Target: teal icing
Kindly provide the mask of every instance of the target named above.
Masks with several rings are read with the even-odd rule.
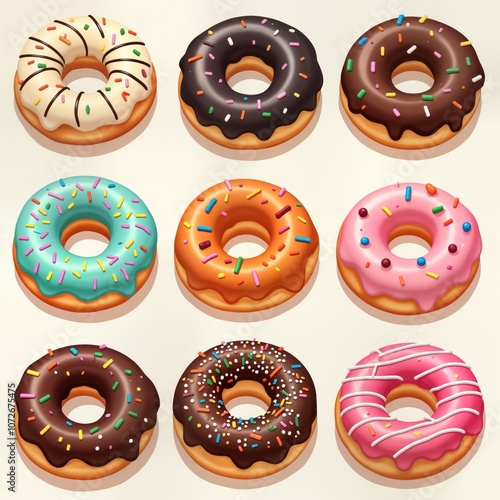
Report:
[[[24,206],[19,216],[15,229],[14,244],[19,268],[27,275],[34,279],[41,293],[50,297],[64,293],[68,293],[85,302],[90,302],[110,292],[117,292],[129,298],[136,292],[136,277],[140,271],[148,268],[154,261],[157,242],[157,231],[153,217],[144,202],[131,190],[108,179],[90,176],[76,176],[56,181],[37,191]],[[84,218],[98,221],[106,226],[110,233],[109,244],[99,255],[88,257],[76,255],[65,249],[61,242],[61,234],[70,223]]]

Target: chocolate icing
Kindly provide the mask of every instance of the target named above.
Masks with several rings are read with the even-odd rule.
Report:
[[[79,459],[93,467],[103,466],[118,457],[132,462],[139,454],[139,444],[142,434],[156,425],[156,416],[160,403],[159,396],[154,385],[135,362],[117,351],[103,346],[76,345],[51,351],[28,367],[16,390],[16,407],[19,433],[24,440],[38,446],[49,463],[55,467],[63,467],[70,459]],[[83,386],[95,389],[106,402],[104,414],[94,423],[77,423],[65,416],[61,410],[61,404],[68,396],[71,390]],[[21,395],[35,395],[28,398]],[[80,429],[82,438],[78,439]]]
[[[228,456],[239,469],[247,469],[259,460],[273,464],[282,462],[293,445],[304,443],[308,440],[317,414],[316,395],[314,384],[308,372],[298,359],[281,347],[258,341],[232,341],[212,348],[202,353],[186,368],[175,389],[173,404],[174,417],[183,425],[183,441],[190,447],[201,445],[209,454]],[[248,380],[262,384],[271,401],[269,408],[263,415],[248,419],[241,419],[228,412],[222,399],[224,390],[234,387],[237,381]]]
[[[182,77],[180,95],[183,101],[194,109],[198,122],[204,126],[216,125],[228,139],[234,139],[246,132],[254,133],[261,141],[269,139],[277,127],[288,125],[296,121],[302,110],[313,111],[317,103],[317,94],[322,87],[323,77],[317,61],[314,47],[303,33],[280,21],[253,16],[225,20],[199,35],[189,45],[180,62]],[[260,59],[274,69],[274,76],[268,89],[257,95],[246,95],[233,90],[226,81],[226,69],[230,63],[238,63],[244,56],[252,56]],[[244,119],[240,119],[241,111],[245,112]]]
[[[476,94],[484,84],[484,72],[474,49],[468,40],[461,33],[443,23],[425,18],[400,16],[373,27],[360,37],[348,52],[341,76],[341,85],[348,101],[349,110],[353,113],[360,113],[370,121],[384,125],[393,141],[400,139],[405,130],[410,130],[421,136],[430,136],[446,124],[454,133],[461,129],[464,116],[473,110],[476,100]],[[392,72],[404,62],[419,62],[426,65],[434,77],[434,82],[431,88],[422,93],[412,94],[402,92],[395,87],[392,81]],[[396,97],[387,97],[385,93],[395,93]]]

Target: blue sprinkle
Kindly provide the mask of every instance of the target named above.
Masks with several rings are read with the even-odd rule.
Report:
[[[200,399],[199,402],[203,404],[203,402],[204,404],[206,400],[204,399]]]
[[[256,448],[259,446],[257,445],[259,444],[255,443],[251,445],[252,448]]]
[[[78,350],[76,348],[72,347],[69,349],[71,353],[75,356],[78,355]]]
[[[237,422],[238,424],[239,425],[243,424],[243,419],[241,418],[239,418]]]
[[[127,394],[127,403],[131,403],[132,399],[131,396],[131,394]]]
[[[197,226],[197,230],[199,231],[206,232],[212,232],[212,228],[209,226],[205,226],[199,225],[201,226]]]
[[[246,96],[244,96],[243,99],[244,101],[248,101],[248,97]]]
[[[72,426],[74,425],[69,421],[66,421],[66,425],[71,427]]]
[[[116,186],[116,184],[114,183],[109,183],[108,186],[108,188],[115,188]]]
[[[272,380],[274,381],[272,382],[274,386],[275,385],[277,384],[277,379],[276,378]]]
[[[411,200],[412,188],[411,186],[407,186],[405,192],[405,201],[409,201]]]
[[[404,16],[405,15],[400,14],[397,19],[396,23],[399,27],[400,26],[403,24]]]
[[[368,237],[362,237],[360,240],[361,245],[365,246],[369,245],[370,241]]]
[[[417,265],[421,267],[423,267],[426,263],[426,259],[423,257],[419,257],[417,260]]]
[[[299,236],[295,236],[295,241],[300,242],[309,243],[311,242],[311,238],[307,237]]]
[[[219,360],[220,358],[218,354],[214,351],[212,351],[212,355],[213,355],[215,359]]]
[[[291,368],[294,369],[302,368],[302,365],[300,364],[293,364],[292,363]]]
[[[216,443],[220,443],[221,438],[221,434],[219,432],[216,437]]]
[[[63,188],[64,187],[66,186],[64,179],[60,178],[59,181],[59,182]]]
[[[471,223],[467,222],[464,222],[462,225],[462,230],[463,228],[464,232],[468,232],[470,231],[472,227]]]
[[[217,200],[216,198],[212,198],[208,204],[205,209],[205,211],[207,214],[210,213],[210,212],[214,206],[216,204]]]
[[[358,42],[358,45],[361,46],[362,46],[367,42],[368,38],[365,36],[366,37],[362,37]]]

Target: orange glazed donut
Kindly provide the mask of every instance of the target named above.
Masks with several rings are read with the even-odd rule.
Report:
[[[51,474],[70,479],[98,479],[117,472],[136,460],[150,440],[156,423],[160,400],[155,386],[135,362],[123,354],[104,345],[78,345],[52,350],[29,366],[24,373],[16,390],[16,425],[18,442],[27,457],[35,464]],[[93,423],[79,423],[66,416],[62,410],[66,402],[81,395],[98,399],[105,407],[103,415]]]
[[[240,179],[231,181],[226,180],[209,188],[191,202],[180,220],[175,239],[175,264],[180,280],[195,297],[213,307],[229,311],[255,311],[273,307],[286,301],[300,291],[313,273],[317,260],[319,248],[318,234],[304,206],[287,190],[259,180]],[[260,255],[250,258],[229,255],[224,249],[225,244],[234,237],[247,234],[259,237],[267,243],[267,249]]]
[[[146,115],[153,103],[156,93],[156,75],[147,48],[135,32],[112,20],[89,15],[55,21],[29,37],[20,55],[14,84],[15,98],[20,112],[31,125],[50,139],[67,144],[96,144],[119,137],[135,127]],[[102,88],[90,93],[72,91],[64,82],[64,78],[75,69],[93,69],[102,73],[107,80]]]
[[[287,467],[305,450],[315,430],[317,418],[316,392],[312,378],[300,361],[282,347],[259,341],[240,340],[219,345],[199,354],[185,370],[176,387],[173,400],[174,428],[179,441],[190,457],[202,467],[216,474],[237,479],[248,479],[269,476]],[[267,408],[262,414],[248,418],[240,418],[225,407],[231,400],[241,397],[253,397],[260,400]]]

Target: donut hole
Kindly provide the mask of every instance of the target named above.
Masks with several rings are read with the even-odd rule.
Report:
[[[87,424],[95,422],[101,418],[105,411],[105,401],[98,391],[87,386],[72,388],[68,396],[61,404],[61,412],[72,422],[83,424]]]
[[[259,382],[245,380],[239,381],[232,387],[223,390],[222,397],[226,408],[233,417],[247,420],[251,418],[260,416],[264,414],[268,411],[271,404],[271,399],[265,391],[264,387]]]
[[[262,60],[254,56],[245,56],[239,62],[230,64],[226,69],[225,75],[227,83],[235,92],[246,95],[255,95],[263,93],[269,88],[274,76],[274,71],[272,67],[268,65]]]
[[[108,73],[105,66],[93,57],[81,57],[76,59],[71,63],[65,66],[62,74],[62,78],[65,85],[71,88],[72,91],[90,93],[94,92],[103,87],[108,79]]]
[[[247,222],[240,222],[231,228],[227,229],[224,233],[222,239],[222,245],[225,252],[232,257],[239,257],[248,258],[255,257],[262,254],[268,247],[268,242],[271,240],[269,234],[263,226],[257,223],[245,221]]]
[[[389,237],[388,247],[392,254],[402,258],[413,259],[426,255],[430,250],[432,246],[432,236],[426,229],[418,226],[406,225],[407,226],[402,226],[392,231]]]
[[[423,420],[428,420],[428,417],[432,416],[436,409],[436,404],[437,400],[433,393],[413,385],[409,384],[403,384],[389,393],[386,400],[386,410],[389,415],[401,421],[408,422],[415,422]]]
[[[108,227],[98,221],[87,219],[80,219],[69,224],[64,230],[61,237],[61,242],[64,248],[73,254],[83,257],[91,257],[99,255],[104,251],[109,244],[110,233]]]
[[[401,64],[394,69],[391,75],[392,82],[395,88],[404,93],[409,94],[420,94],[425,92],[432,88],[435,80],[432,72],[427,65],[419,61],[408,61]]]

